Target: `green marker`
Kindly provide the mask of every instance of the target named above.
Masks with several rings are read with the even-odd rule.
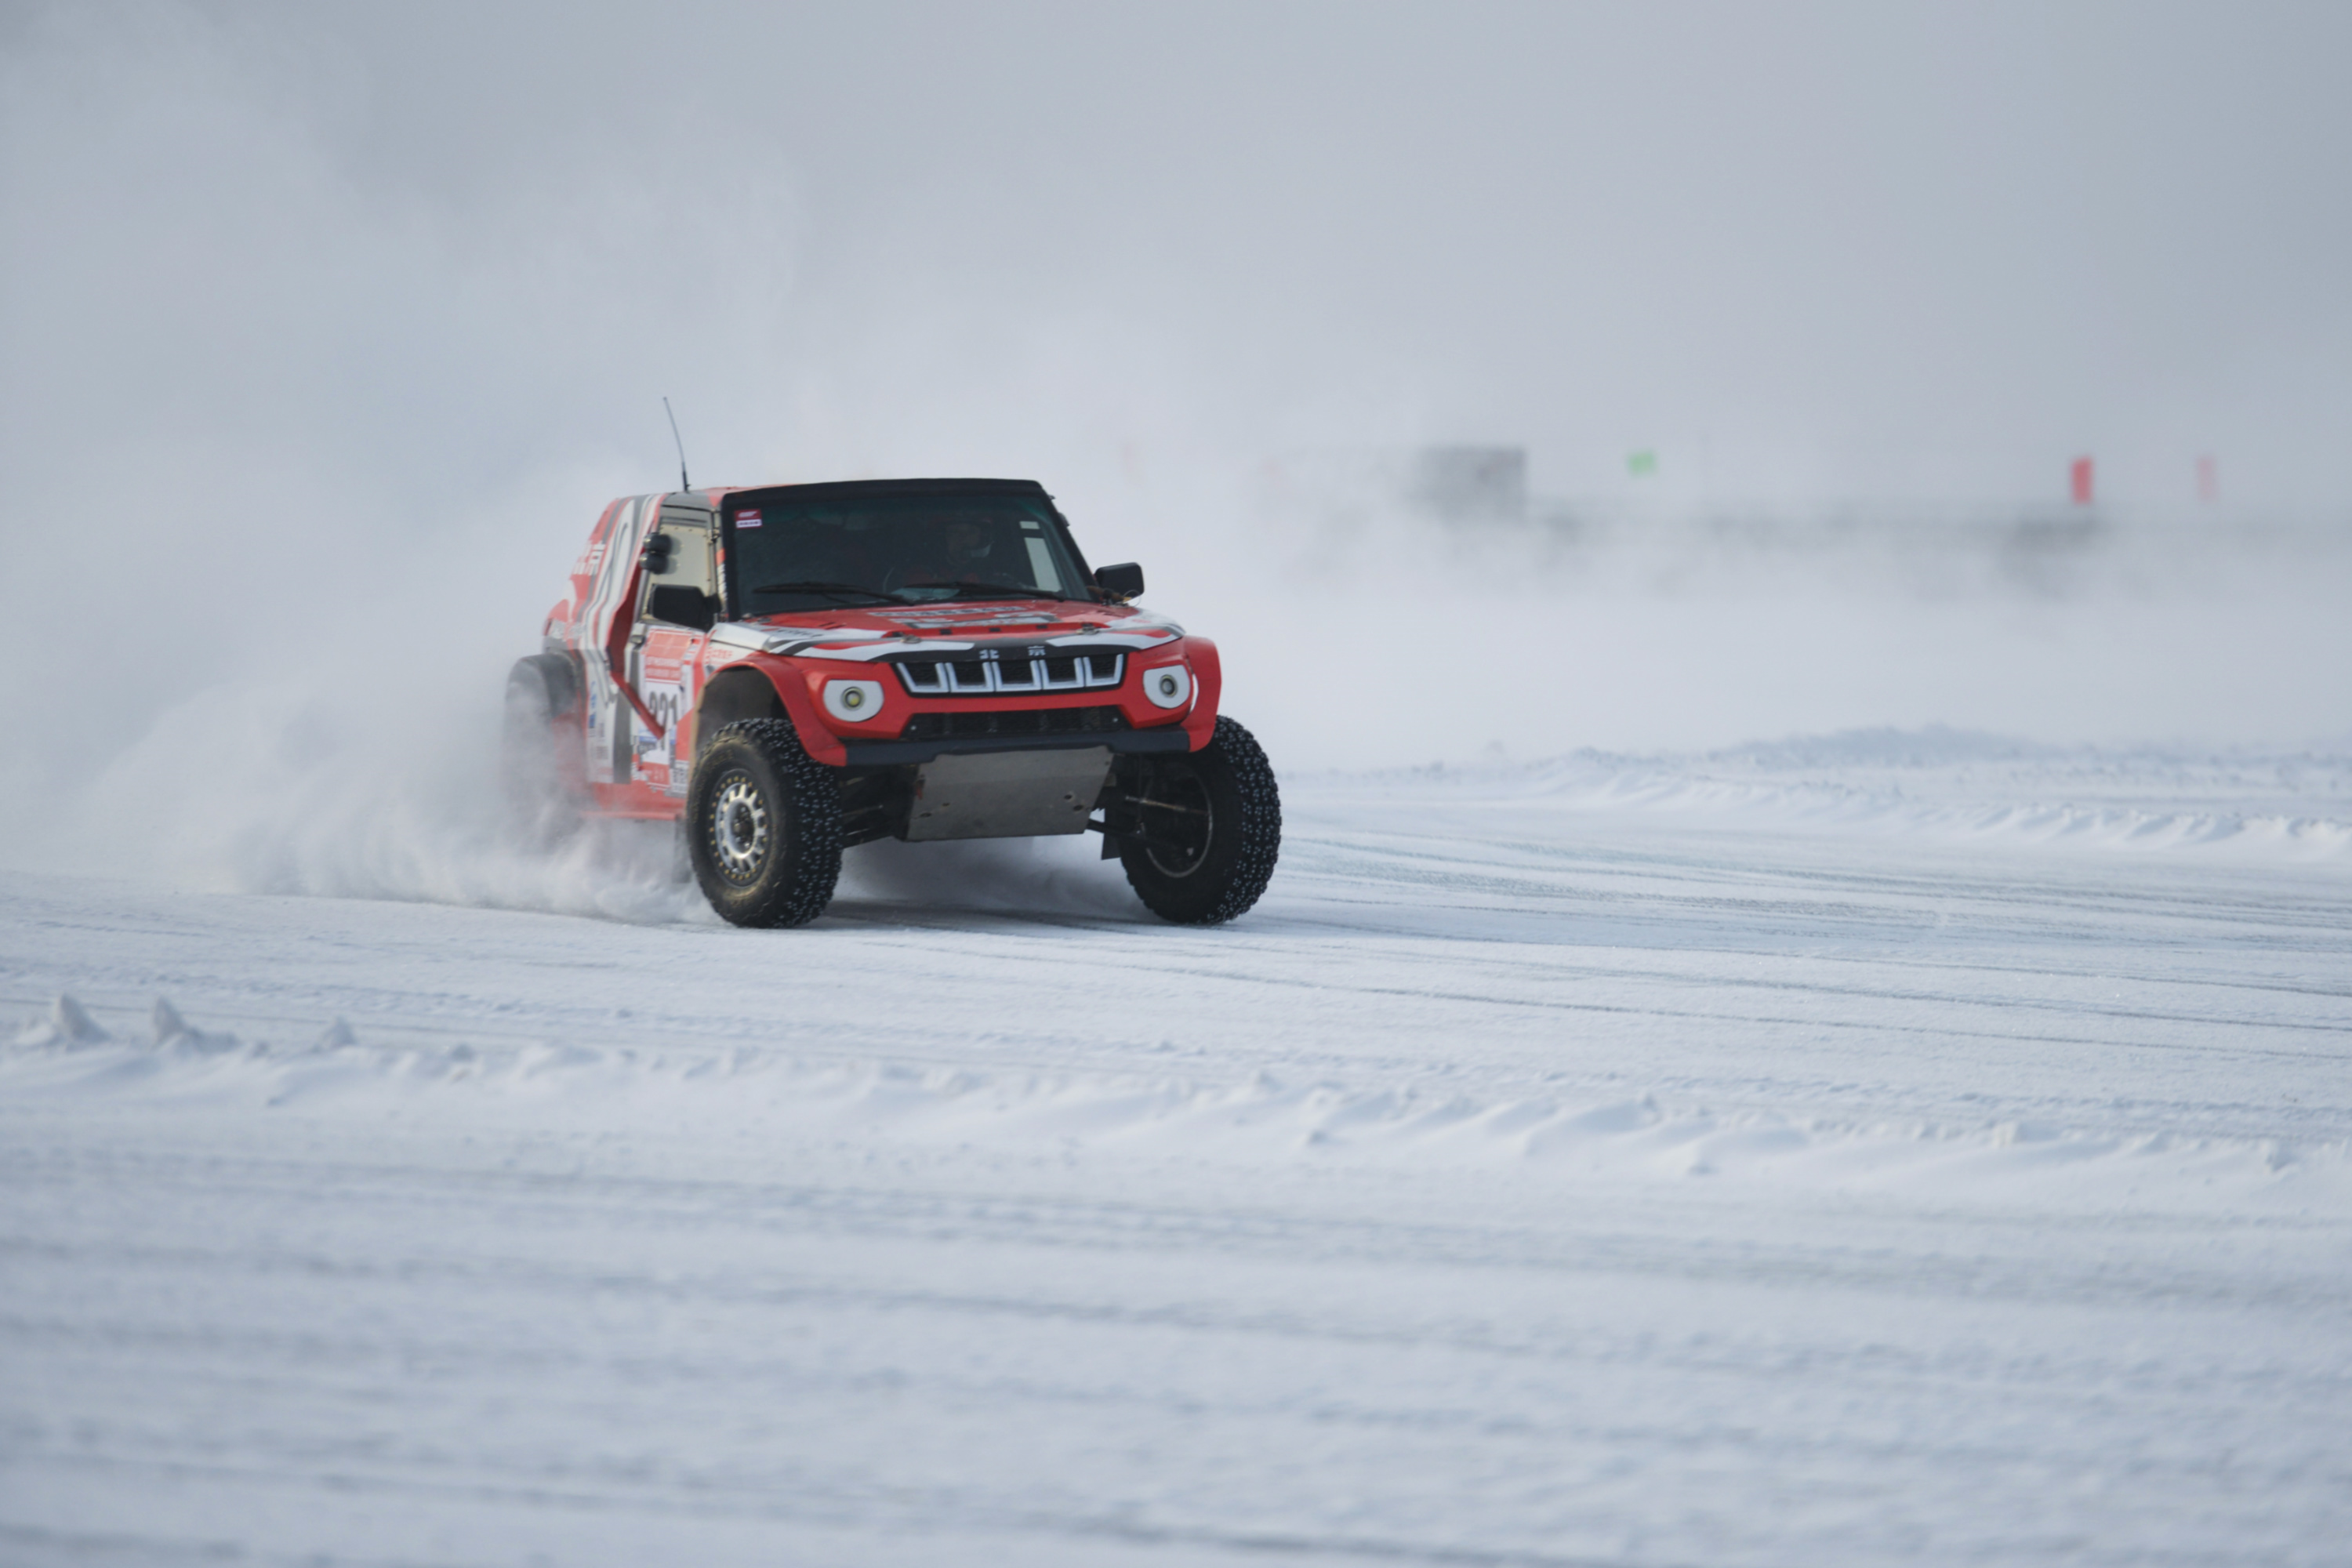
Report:
[[[1654,450],[1644,449],[1630,453],[1627,458],[1627,468],[1630,475],[1636,478],[1654,476],[1657,470],[1657,458]]]

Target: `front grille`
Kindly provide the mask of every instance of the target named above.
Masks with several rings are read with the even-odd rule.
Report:
[[[893,660],[904,688],[912,695],[929,697],[982,696],[1082,690],[1116,688],[1122,682],[1125,658],[1124,653],[1082,653],[1066,656],[952,660]]]
[[[1129,728],[1121,711],[1116,706],[980,711],[919,713],[908,720],[899,737],[908,741],[958,739],[994,736],[1050,735],[1121,731]]]

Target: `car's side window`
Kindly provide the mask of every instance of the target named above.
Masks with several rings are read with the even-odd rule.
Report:
[[[659,569],[647,573],[645,619],[707,630],[714,624],[719,603],[711,530],[666,515],[658,530],[656,548]]]

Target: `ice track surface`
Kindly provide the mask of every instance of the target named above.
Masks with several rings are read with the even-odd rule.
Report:
[[[196,892],[16,873],[0,881],[0,984],[23,1026],[0,1064],[0,1563],[2343,1563],[2352,1537],[2352,762],[2046,752],[1935,734],[1853,738],[1692,758],[1287,782],[1284,867],[1256,915],[1216,931],[1150,923],[1084,845],[869,851],[830,916],[801,932],[736,932],[664,884],[623,889],[634,921],[390,899]]]

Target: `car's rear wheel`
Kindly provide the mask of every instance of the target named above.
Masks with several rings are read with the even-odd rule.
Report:
[[[499,786],[510,826],[521,838],[541,844],[561,838],[578,826],[583,802],[577,749],[565,746],[579,710],[580,688],[576,671],[569,659],[557,654],[541,654],[520,659],[510,669],[506,687],[499,757]]]
[[[1235,720],[1220,716],[1210,745],[1196,752],[1139,758],[1117,817],[1126,830],[1119,835],[1119,856],[1129,882],[1148,909],[1173,923],[1210,924],[1230,921],[1249,910],[1264,893],[1278,858],[1281,824],[1279,795],[1273,771],[1256,740]]]
[[[814,919],[830,902],[839,876],[843,839],[838,786],[834,773],[808,757],[790,722],[771,718],[738,721],[719,731],[698,755],[688,792],[686,819],[689,855],[698,881],[716,911],[733,924],[753,927],[798,926]]]

